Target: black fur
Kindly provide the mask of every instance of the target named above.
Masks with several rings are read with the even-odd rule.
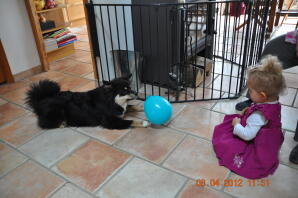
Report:
[[[125,111],[122,107],[115,103],[115,97],[118,95],[122,96],[132,94],[133,92],[130,88],[129,76],[115,79],[110,82],[104,82],[104,85],[95,89],[86,92],[82,92],[60,91],[60,86],[56,82],[48,80],[44,80],[31,85],[31,89],[27,92],[27,97],[26,102],[33,110],[38,117],[38,123],[41,128],[49,129],[52,128],[57,128],[64,124],[77,127],[84,126],[102,126],[109,129],[125,129],[130,127],[133,121],[131,120],[125,120],[120,117]]]

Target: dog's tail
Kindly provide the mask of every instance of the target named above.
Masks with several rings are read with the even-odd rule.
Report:
[[[30,89],[28,90],[26,94],[27,94],[26,103],[35,111],[37,110],[40,103],[44,99],[52,97],[56,95],[60,92],[60,88],[59,84],[53,81],[47,80],[43,80],[36,83],[32,84]]]

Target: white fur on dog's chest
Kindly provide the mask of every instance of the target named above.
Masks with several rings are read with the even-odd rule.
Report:
[[[126,112],[127,104],[128,104],[127,102],[129,98],[130,100],[130,96],[127,95],[123,96],[117,95],[115,98],[115,103],[122,107],[124,109],[123,114]]]

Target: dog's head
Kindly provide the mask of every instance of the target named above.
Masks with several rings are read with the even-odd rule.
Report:
[[[130,86],[130,79],[132,75],[132,74],[129,75],[124,77],[116,78],[111,81],[103,81],[104,87],[110,88],[114,93],[116,97],[116,95],[123,96],[130,96],[132,99],[136,97],[136,92],[133,91]]]

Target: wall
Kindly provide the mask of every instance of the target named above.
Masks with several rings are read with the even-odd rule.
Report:
[[[34,37],[29,19],[26,8],[24,0],[0,0],[0,37],[2,41],[13,75],[28,70],[33,67],[40,65],[40,61],[35,42]]]

